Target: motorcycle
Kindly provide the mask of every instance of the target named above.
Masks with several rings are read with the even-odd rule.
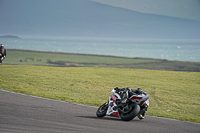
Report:
[[[6,50],[3,45],[4,44],[0,44],[0,66],[5,58],[6,54]]]
[[[149,107],[149,96],[147,92],[143,92],[142,89],[139,88],[135,90],[133,90],[129,88],[123,88],[121,89],[117,87],[111,91],[108,102],[107,102],[100,106],[96,112],[97,117],[103,117],[107,115],[109,116],[113,116],[121,118],[124,121],[129,121],[133,119],[134,119],[137,115],[139,119],[144,119],[144,117],[148,107]]]

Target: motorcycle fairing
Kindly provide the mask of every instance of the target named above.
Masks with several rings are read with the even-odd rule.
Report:
[[[130,98],[130,100],[140,105],[140,106],[143,105],[146,100],[149,99],[149,96],[147,96],[143,94],[141,95],[132,95]]]
[[[112,91],[109,97],[109,101],[108,104],[109,104],[106,114],[107,115],[113,116],[120,117],[118,111],[117,106],[115,102],[116,102],[116,99],[120,99],[120,96],[116,93],[113,91]]]

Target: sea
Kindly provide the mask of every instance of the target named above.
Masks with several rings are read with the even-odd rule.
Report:
[[[63,39],[53,38],[25,38],[21,39],[7,38],[0,38],[0,44],[4,45],[6,49],[20,49],[25,50],[44,51],[55,52],[72,53],[85,54],[113,56],[123,57],[136,58],[151,58],[168,60],[173,61],[183,61],[196,62],[200,62],[200,40],[180,40],[182,41],[176,40],[130,40],[122,39],[124,40],[106,39],[75,39],[67,38]]]

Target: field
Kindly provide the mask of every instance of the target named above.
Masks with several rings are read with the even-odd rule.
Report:
[[[187,121],[196,122],[200,123],[200,80],[200,72],[178,71],[169,71],[151,70],[127,68],[107,68],[102,66],[88,67],[90,66],[74,67],[52,67],[60,65],[53,63],[49,63],[45,60],[44,62],[38,60],[50,59],[50,62],[57,62],[59,60],[67,62],[77,62],[85,63],[89,62],[103,63],[107,62],[111,64],[119,63],[124,64],[140,62],[154,62],[157,60],[149,59],[136,59],[109,57],[94,56],[85,55],[83,59],[78,55],[69,54],[67,58],[65,54],[44,53],[40,52],[35,57],[34,52],[20,51],[21,52],[28,52],[21,55],[18,53],[17,55],[13,54],[14,52],[9,51],[8,56],[1,66],[0,84],[0,88],[6,90],[32,95],[76,103],[94,106],[98,106],[107,101],[111,90],[115,87],[129,87],[135,89],[139,87],[150,94],[150,106],[147,112],[148,115],[170,118]],[[7,65],[9,64],[19,64],[17,65]],[[8,59],[12,57],[15,59]],[[21,63],[20,60],[24,60]],[[50,56],[54,55],[54,57]]]
[[[127,58],[108,56],[89,55],[81,54],[57,53],[47,52],[30,51],[20,50],[7,50],[8,57],[6,59],[3,63],[3,64],[7,64],[30,65],[41,65],[50,66],[71,67],[97,67],[118,68],[125,68],[144,69],[157,70],[178,71],[191,71],[200,72],[200,62],[191,62],[173,61],[145,58]]]

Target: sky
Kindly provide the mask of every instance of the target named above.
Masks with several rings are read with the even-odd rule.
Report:
[[[117,7],[120,7],[136,11],[144,13],[148,13],[161,15],[173,17],[183,18],[200,21],[200,0],[90,0],[93,1],[101,3],[106,4]]]

